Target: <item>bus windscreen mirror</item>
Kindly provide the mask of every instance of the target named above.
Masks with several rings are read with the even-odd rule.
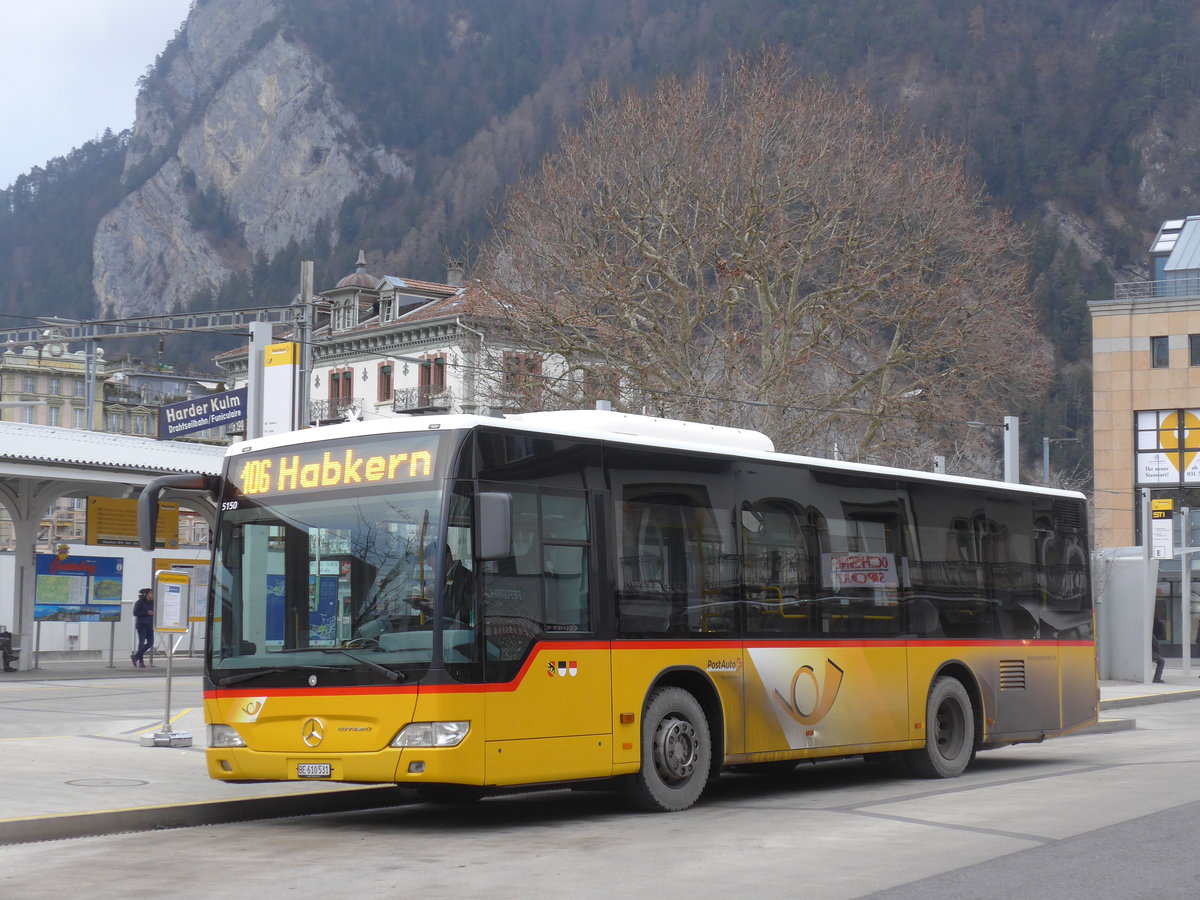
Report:
[[[493,560],[506,558],[511,554],[512,532],[512,498],[510,494],[498,492],[482,492],[477,495],[477,540],[479,557],[484,560]]]

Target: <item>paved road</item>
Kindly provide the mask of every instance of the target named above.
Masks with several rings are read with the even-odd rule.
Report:
[[[715,784],[698,807],[678,815],[632,814],[611,794],[558,791],[487,800],[473,806],[450,808],[405,801],[392,807],[203,827],[0,846],[0,895],[8,900],[54,896],[84,889],[89,897],[295,897],[386,896],[522,898],[558,896],[688,898],[760,897],[1007,898],[1014,896],[1195,898],[1200,889],[1200,698],[1123,710],[1136,715],[1137,729],[1088,735],[982,754],[966,776],[949,782],[893,778],[855,761],[806,767],[784,780],[732,775]]]

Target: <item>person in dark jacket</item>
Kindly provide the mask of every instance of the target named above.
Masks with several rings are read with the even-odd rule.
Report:
[[[0,626],[0,655],[3,661],[3,671],[8,672],[14,672],[18,670],[11,664],[17,660],[18,654],[13,651],[12,640],[12,635],[5,626]]]
[[[145,667],[144,653],[153,646],[153,632],[154,610],[153,595],[151,589],[145,588],[139,591],[138,598],[133,607],[133,614],[138,644],[135,650],[131,655],[131,663],[136,667]]]
[[[1152,661],[1156,667],[1153,679],[1153,683],[1164,683],[1162,676],[1165,663],[1160,647],[1160,640],[1166,639],[1165,625],[1161,619],[1155,619],[1152,630],[1151,649]]]

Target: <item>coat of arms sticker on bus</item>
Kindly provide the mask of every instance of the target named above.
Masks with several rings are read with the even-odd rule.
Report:
[[[557,664],[553,661],[548,662],[547,676],[552,677],[557,676],[559,677],[576,676],[578,669],[576,661],[558,661]]]

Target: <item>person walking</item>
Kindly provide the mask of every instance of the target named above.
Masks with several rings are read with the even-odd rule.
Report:
[[[154,608],[152,591],[148,588],[144,588],[139,591],[138,598],[134,605],[133,610],[137,640],[137,647],[131,655],[131,662],[134,667],[146,667],[144,656],[145,652],[153,646],[153,630]]]
[[[1166,640],[1165,625],[1161,619],[1155,619],[1152,627],[1151,649],[1152,661],[1155,666],[1155,672],[1153,678],[1153,683],[1164,683],[1162,676],[1165,663],[1160,647],[1160,640]]]

